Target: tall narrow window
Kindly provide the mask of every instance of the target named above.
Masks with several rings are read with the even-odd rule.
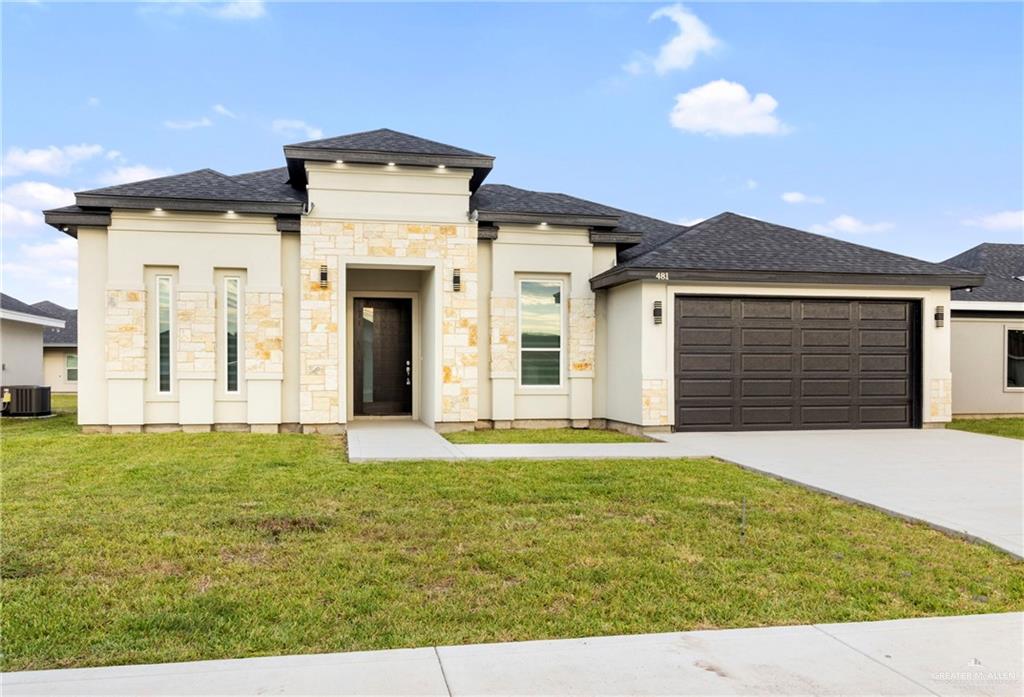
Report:
[[[561,382],[563,319],[562,306],[562,283],[558,281],[524,280],[520,284],[520,383],[525,386],[560,386]]]
[[[78,377],[77,354],[66,354],[65,359],[66,364],[65,377],[67,382],[77,382]]]
[[[1007,329],[1007,360],[1006,387],[1011,388],[1024,388],[1024,330],[1018,329]]]
[[[157,298],[158,350],[158,378],[159,392],[166,393],[171,391],[172,342],[171,338],[172,326],[172,280],[170,276],[156,276]]]
[[[238,334],[239,324],[239,295],[240,279],[236,277],[226,277],[225,282],[225,304],[226,372],[225,370],[227,392],[239,392],[239,387],[239,338]]]

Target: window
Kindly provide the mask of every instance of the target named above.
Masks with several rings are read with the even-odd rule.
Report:
[[[1007,329],[1006,350],[1007,369],[1006,374],[1006,388],[1024,388],[1024,329]]]
[[[156,277],[157,299],[158,366],[158,390],[162,393],[171,393],[172,343],[172,280],[170,276],[161,275]]]
[[[226,277],[224,281],[225,316],[225,349],[226,365],[225,369],[226,391],[232,393],[237,393],[239,389],[239,301],[240,278],[236,277]]]
[[[67,382],[77,382],[78,376],[77,355],[73,354],[66,354],[65,359],[65,378]]]
[[[520,343],[520,384],[524,386],[541,386],[556,387],[561,385],[563,317],[562,308],[562,282],[551,280],[522,280],[520,284],[519,313]]]

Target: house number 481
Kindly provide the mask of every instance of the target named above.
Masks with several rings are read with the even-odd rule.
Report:
[[[657,272],[655,275],[656,280],[660,280],[667,281],[669,280],[669,272]]]

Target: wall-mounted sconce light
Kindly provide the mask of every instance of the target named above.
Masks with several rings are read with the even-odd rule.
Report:
[[[328,288],[328,267],[325,263],[320,266],[320,279],[319,283],[321,288]]]
[[[935,326],[939,328],[944,327],[944,306],[937,306],[934,314]]]
[[[461,292],[461,269],[457,268],[453,270],[453,280],[452,278],[453,290],[455,292]]]
[[[663,305],[662,301],[654,301],[653,308],[653,320],[655,325],[660,325],[663,321]]]

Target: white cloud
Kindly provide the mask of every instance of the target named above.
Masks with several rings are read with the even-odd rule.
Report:
[[[709,28],[695,15],[679,3],[658,9],[650,17],[651,21],[666,18],[675,23],[678,28],[678,33],[662,46],[654,58],[640,53],[631,61],[622,67],[629,73],[635,75],[643,73],[650,67],[659,75],[664,75],[672,71],[687,69],[694,63],[698,55],[710,53],[720,45],[720,41],[713,36]]]
[[[786,192],[781,195],[781,199],[785,202],[791,204],[801,204],[805,203],[816,204],[822,204],[826,201],[823,197],[810,195],[800,192],[792,191],[794,192]]]
[[[758,180],[751,179],[747,179],[745,186],[748,190],[753,190],[758,188],[759,184]]]
[[[773,114],[779,103],[769,94],[759,93],[752,97],[744,85],[724,80],[716,80],[678,95],[670,117],[671,125],[684,131],[707,134],[719,134],[733,136],[752,134],[768,135],[785,133],[789,129]]]
[[[811,227],[811,231],[821,234],[831,234],[836,233],[857,235],[884,232],[893,228],[893,224],[889,222],[866,223],[848,214],[843,214],[824,224],[816,224]]]
[[[17,207],[3,200],[0,204],[0,219],[2,223],[4,235],[10,235],[11,233],[35,226],[42,222],[42,215],[38,212]]]
[[[111,150],[106,153],[106,159],[111,160],[119,160],[123,159],[123,155],[122,155],[121,151],[115,150]]]
[[[3,176],[13,176],[33,172],[54,175],[63,175],[69,173],[75,164],[101,154],[105,150],[99,144],[83,144],[32,149],[27,150],[19,147],[12,147],[5,154],[3,160]]]
[[[213,14],[219,18],[232,20],[235,19],[245,20],[262,18],[266,13],[266,9],[263,0],[235,0],[230,2],[220,3],[213,9]]]
[[[5,260],[2,266],[5,290],[22,300],[30,303],[46,299],[71,307],[76,306],[77,242],[74,238],[62,234],[54,241],[20,245],[13,253],[5,254]]]
[[[0,217],[5,235],[17,235],[43,224],[42,210],[69,205],[75,202],[74,194],[70,189],[59,187],[45,182],[25,181],[3,189],[0,205]]]
[[[169,175],[171,171],[167,169],[157,168],[150,167],[146,165],[125,165],[103,173],[98,178],[98,182],[104,186],[110,186],[123,183],[156,178]]]
[[[323,138],[323,132],[319,127],[312,126],[301,120],[295,119],[276,119],[272,122],[271,126],[274,131],[290,137],[304,136],[309,139]]]
[[[87,101],[87,105],[90,107],[98,107],[101,103],[99,98],[94,96],[90,96]]]
[[[963,220],[962,224],[972,227],[979,227],[991,230],[1017,230],[1024,229],[1024,210],[1019,210],[1015,211],[1004,211],[995,213],[977,218]]]
[[[705,218],[697,217],[695,218],[683,219],[679,219],[675,222],[679,225],[689,227],[697,224],[707,219]]]
[[[191,130],[196,128],[209,127],[214,124],[209,118],[204,116],[202,118],[190,120],[167,120],[163,122],[164,127],[174,130]]]
[[[237,115],[222,104],[217,104],[212,107],[213,111],[219,115],[233,119],[237,118]]]

